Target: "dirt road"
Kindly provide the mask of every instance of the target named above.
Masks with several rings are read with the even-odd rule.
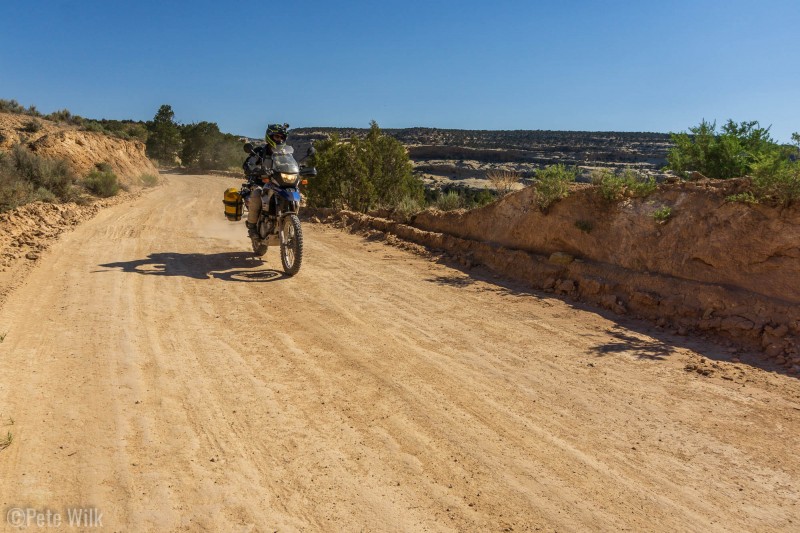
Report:
[[[220,193],[234,182],[222,178],[170,176],[167,184],[132,201],[105,210],[51,247],[0,311],[0,411],[0,443],[9,431],[14,441],[0,453],[0,501],[4,515],[12,508],[61,511],[78,506],[97,508],[106,531],[797,531],[800,527],[800,384],[796,379],[725,361],[711,367],[721,350],[624,322],[475,273],[471,277],[440,262],[319,224],[305,224],[306,258],[299,276],[283,278],[277,250],[271,248],[263,263],[249,256],[244,227],[224,220]],[[709,377],[683,368],[699,361],[698,352],[711,357]]]

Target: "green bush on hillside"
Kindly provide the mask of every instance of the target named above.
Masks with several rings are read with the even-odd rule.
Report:
[[[394,208],[396,214],[399,215],[402,220],[407,221],[411,219],[415,215],[422,211],[423,207],[418,198],[410,196],[404,196]]]
[[[442,211],[449,211],[463,208],[465,207],[463,197],[455,191],[451,190],[441,195],[433,205],[438,209]]]
[[[769,128],[762,128],[757,121],[737,123],[730,119],[718,132],[716,123],[703,120],[698,126],[689,128],[689,133],[670,134],[674,145],[668,154],[668,164],[667,168],[685,177],[694,171],[710,178],[725,179],[744,176],[750,174],[754,164],[762,158],[781,149],[769,135]]]
[[[69,201],[75,198],[75,191],[73,186],[75,179],[67,164],[62,160],[44,158],[36,155],[20,145],[15,145],[9,153],[0,152],[0,211],[6,211],[37,200],[46,201]]]
[[[21,129],[21,131],[29,133],[35,133],[41,130],[42,126],[41,122],[33,118],[24,123]]]
[[[770,137],[769,128],[761,128],[757,121],[736,123],[730,120],[717,132],[716,124],[702,121],[700,125],[689,129],[689,133],[671,134],[674,145],[668,155],[668,168],[685,177],[695,170],[706,177],[722,179],[747,176],[751,177],[752,190],[735,196],[736,200],[751,203],[763,201],[786,206],[800,198],[800,133],[791,134],[795,146],[778,144]]]
[[[644,197],[653,193],[657,188],[657,184],[655,178],[641,174],[633,170],[629,169],[624,170],[621,174],[615,174],[613,171],[606,169],[597,170],[592,173],[592,183],[597,186],[597,189],[602,198],[609,202],[615,202],[627,197]]]
[[[426,188],[424,192],[424,199],[422,204],[444,210],[445,206],[457,205],[455,208],[475,209],[486,205],[498,199],[499,193],[493,191],[486,187],[482,189],[477,189],[466,186],[462,184],[451,184],[444,185],[439,188]],[[442,196],[451,195],[451,193],[458,196],[460,200],[448,199],[442,200]]]
[[[656,209],[652,214],[653,219],[657,222],[662,224],[667,222],[672,216],[672,211],[671,207],[667,206],[663,206],[663,207]]]
[[[120,185],[117,176],[109,169],[104,170],[99,168],[91,171],[85,178],[83,182],[87,189],[97,196],[105,198],[115,196],[120,191]]]
[[[800,161],[769,155],[761,158],[753,165],[751,182],[753,191],[757,198],[784,206],[788,205],[800,198]]]
[[[52,192],[58,198],[62,200],[71,200],[73,193],[73,186],[75,178],[65,161],[58,159],[50,159],[41,157],[18,145],[12,148],[14,165],[19,176],[28,181],[37,189],[41,187]]]
[[[0,112],[18,114],[23,114],[36,117],[40,117],[43,115],[33,105],[26,108],[20,104],[15,100],[10,100],[0,99]]]
[[[569,168],[562,164],[548,166],[544,169],[537,171],[536,176],[536,180],[534,185],[536,192],[536,202],[542,211],[546,211],[554,202],[568,196],[570,183],[574,183],[577,173],[577,169]]]

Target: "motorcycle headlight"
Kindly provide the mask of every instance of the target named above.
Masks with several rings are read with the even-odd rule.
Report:
[[[282,182],[286,185],[295,185],[299,178],[299,174],[292,174],[280,173],[280,178]]]

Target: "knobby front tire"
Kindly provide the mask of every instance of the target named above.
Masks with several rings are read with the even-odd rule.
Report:
[[[302,230],[298,216],[294,214],[290,214],[283,217],[283,226],[281,230],[280,248],[282,264],[286,275],[291,276],[295,275],[299,270],[302,262],[303,252],[303,239]]]

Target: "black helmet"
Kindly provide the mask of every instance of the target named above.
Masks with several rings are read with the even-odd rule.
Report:
[[[272,124],[268,125],[265,136],[266,142],[274,148],[275,148],[277,144],[281,144],[285,143],[288,133],[289,125],[285,123],[283,124]]]

